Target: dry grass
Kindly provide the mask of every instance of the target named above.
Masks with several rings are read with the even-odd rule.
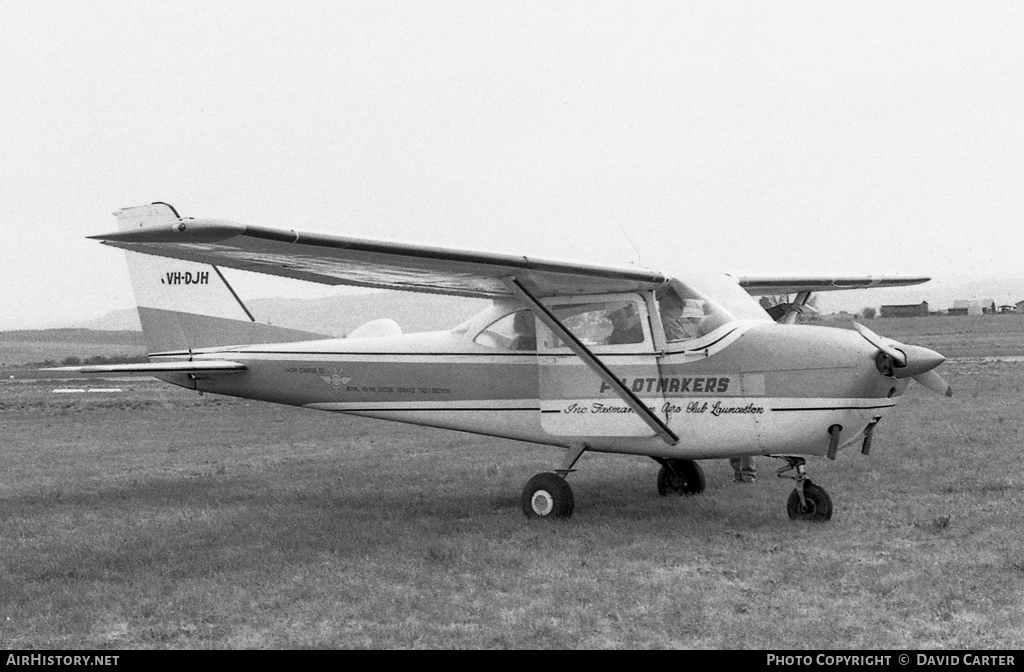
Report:
[[[837,509],[831,524],[793,524],[784,513],[791,482],[772,478],[775,461],[759,460],[762,478],[755,486],[733,485],[725,462],[705,462],[709,490],[697,499],[662,499],[655,492],[656,463],[638,457],[585,456],[571,479],[578,503],[575,518],[554,524],[527,521],[518,510],[519,489],[531,475],[555,467],[561,456],[547,449],[498,440],[194,394],[145,380],[118,382],[127,392],[117,397],[50,395],[53,384],[9,383],[0,388],[3,474],[0,484],[0,646],[7,648],[260,648],[325,647],[524,648],[1018,648],[1024,644],[1024,543],[1020,536],[1024,507],[1017,461],[1024,418],[1021,413],[1022,363],[948,362],[942,369],[958,394],[951,401],[916,388],[878,429],[871,457],[844,451],[836,462],[812,460],[810,476],[829,490]]]
[[[58,365],[69,357],[76,357],[83,360],[95,356],[122,357],[135,357],[145,354],[145,348],[137,346],[88,343],[81,344],[26,341],[11,341],[0,343],[0,366],[4,369],[33,362],[42,362],[47,359]]]

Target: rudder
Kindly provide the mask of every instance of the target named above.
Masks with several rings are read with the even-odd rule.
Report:
[[[216,266],[126,251],[126,259],[145,341],[150,353],[180,352],[209,347],[309,340],[327,337],[319,334],[277,327],[257,323]],[[144,227],[171,227],[183,220],[169,203],[158,203],[122,209],[114,213],[121,231]]]

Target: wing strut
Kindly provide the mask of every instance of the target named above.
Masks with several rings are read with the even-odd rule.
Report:
[[[643,401],[619,380],[607,366],[590,351],[579,339],[563,326],[556,316],[541,303],[514,277],[506,277],[501,280],[517,298],[533,310],[536,316],[556,335],[616,393],[651,429],[669,445],[676,445],[680,439],[664,422],[645,405]]]

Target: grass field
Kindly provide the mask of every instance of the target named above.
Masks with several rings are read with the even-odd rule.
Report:
[[[993,356],[997,357],[1024,356],[1024,315],[1011,314],[1007,315],[973,316],[936,316],[913,318],[881,318],[859,321],[879,334],[907,343],[928,347],[948,357],[960,358]]]
[[[0,648],[247,648],[279,647],[570,648],[958,648],[1020,648],[1024,643],[1024,497],[1016,464],[1021,443],[1024,363],[963,359],[940,367],[957,394],[948,400],[915,386],[897,410],[879,425],[870,457],[844,450],[836,461],[810,460],[810,477],[829,490],[837,511],[828,525],[788,521],[784,505],[793,483],[773,477],[780,461],[761,459],[757,485],[734,485],[725,461],[703,462],[709,485],[702,497],[666,500],[655,493],[656,463],[636,457],[586,455],[571,478],[577,501],[576,515],[568,522],[528,522],[519,511],[519,492],[530,475],[552,469],[562,459],[559,451],[498,440],[191,393],[146,379],[90,381],[89,385],[122,387],[124,394],[53,395],[54,380],[0,382],[3,474],[0,485]]]

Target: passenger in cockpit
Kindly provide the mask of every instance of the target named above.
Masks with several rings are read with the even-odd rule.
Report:
[[[695,338],[706,332],[701,327],[706,317],[699,301],[692,299],[681,299],[675,291],[668,289],[659,299],[659,305],[663,327],[668,341],[680,341]]]
[[[513,320],[513,338],[510,346],[512,350],[521,351],[529,351],[536,350],[537,345],[536,340],[535,323],[532,314],[528,311],[524,310],[515,313]]]

